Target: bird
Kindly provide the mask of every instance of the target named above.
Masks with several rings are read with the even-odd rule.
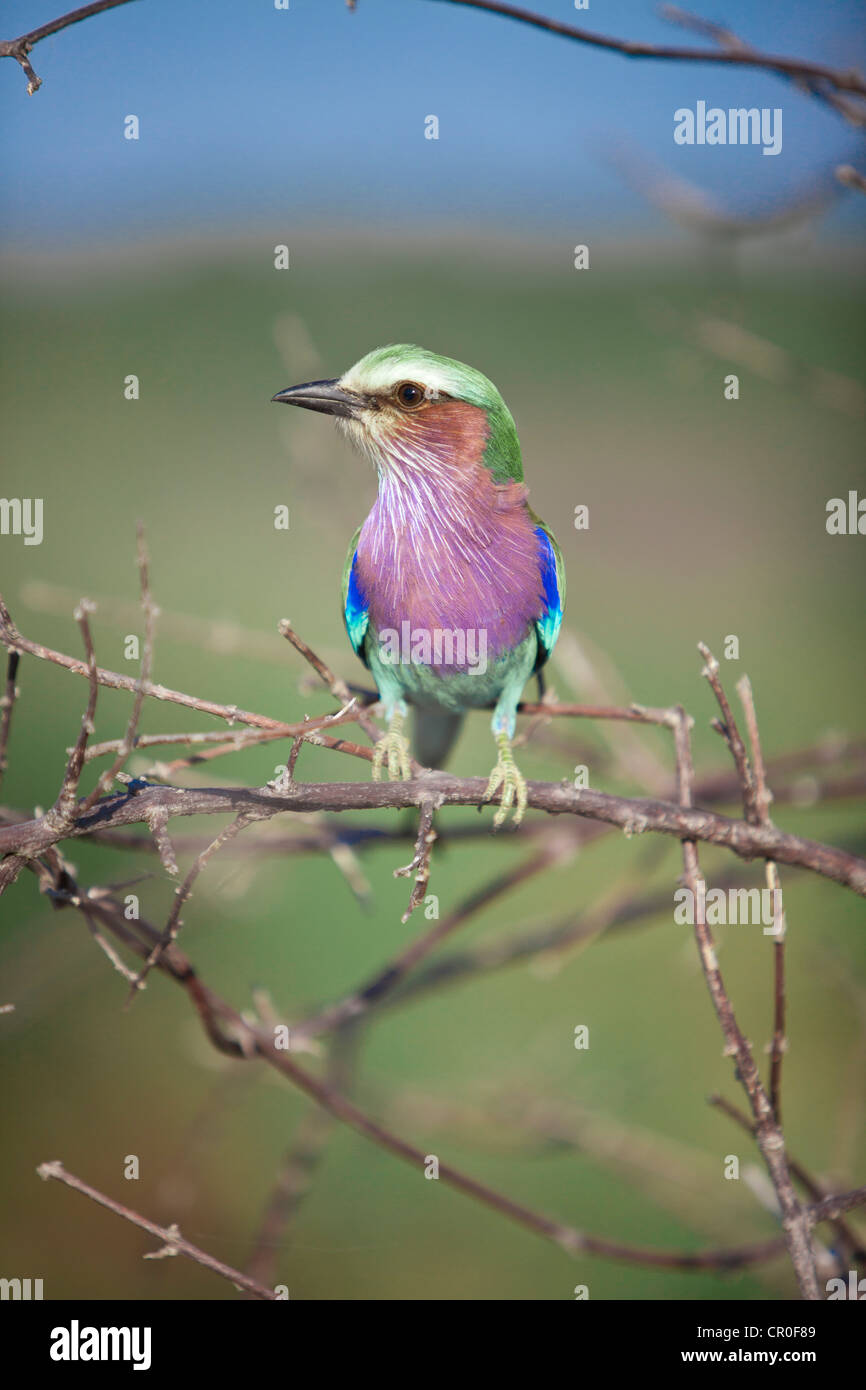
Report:
[[[500,799],[492,822],[497,830],[512,812],[514,825],[522,820],[529,796],[513,752],[517,708],[526,682],[544,666],[556,643],[563,618],[566,584],[563,556],[551,529],[530,509],[516,424],[495,384],[474,367],[410,344],[393,344],[370,351],[339,377],[302,383],[278,392],[271,400],[331,415],[347,438],[376,468],[379,495],[350,542],[342,579],[343,616],[350,644],[375,679],[387,730],[374,746],[372,778],[410,779],[410,746],[404,730],[412,706],[412,752],[423,766],[441,768],[470,709],[494,708],[491,725],[497,756],[481,804]]]

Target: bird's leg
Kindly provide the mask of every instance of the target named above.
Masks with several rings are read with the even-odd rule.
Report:
[[[387,766],[389,780],[410,780],[412,776],[408,741],[402,731],[407,714],[407,706],[403,700],[398,700],[390,708],[386,705],[386,715],[388,719],[388,731],[375,743],[372,767],[373,780],[382,780],[383,768]]]
[[[513,754],[511,734],[505,729],[493,730],[498,752],[498,761],[491,774],[482,800],[482,804],[491,800],[501,787],[500,803],[493,820],[494,829],[501,826],[515,801],[514,825],[520,824],[527,804],[528,794],[526,781],[516,765]]]

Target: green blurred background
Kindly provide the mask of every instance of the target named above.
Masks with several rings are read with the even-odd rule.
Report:
[[[862,487],[863,290],[844,255],[808,275],[784,256],[709,274],[696,251],[654,258],[625,250],[576,273],[568,247],[549,239],[329,235],[293,237],[291,271],[273,269],[273,237],[10,259],[3,283],[4,494],[45,498],[44,544],[2,539],[2,590],[24,635],[77,655],[74,600],[90,596],[100,664],[134,674],[122,651],[136,597],[135,520],[145,522],[159,607],[155,678],[172,687],[290,720],[331,708],[328,696],[299,686],[307,671],[275,629],[283,616],[345,677],[364,678],[342,634],[338,586],[347,540],[374,498],[374,477],[324,420],[271,407],[268,397],[291,382],[339,373],[375,344],[408,339],[474,364],[496,380],[517,419],[533,505],[558,532],[570,577],[566,629],[585,636],[621,673],[630,697],[652,705],[681,700],[694,716],[698,773],[725,765],[695,644],[739,636],[741,660],[721,663],[729,689],[745,670],[752,677],[767,757],[863,729],[863,538],[826,535],[826,500]],[[683,1250],[763,1238],[778,1228],[747,1180],[724,1181],[724,1155],[755,1163],[750,1144],[705,1099],[716,1090],[739,1099],[688,932],[666,913],[557,959],[518,967],[381,1012],[362,1049],[357,1098],[414,1143],[548,1214],[609,1239]],[[44,1278],[47,1297],[235,1298],[233,1288],[181,1259],[143,1263],[144,1236],[68,1191],[38,1182],[35,1165],[50,1158],[235,1265],[243,1265],[280,1163],[308,1103],[262,1066],[229,1062],[209,1048],[180,989],[156,974],[134,1005],[77,914],[53,911],[26,873],[2,901],[3,1016],[6,1135],[2,1155],[3,1274]],[[732,1277],[652,1271],[567,1255],[338,1128],[276,1269],[294,1299],[566,1299],[584,1282],[593,1298],[766,1298],[795,1292],[784,1260]],[[329,857],[221,856],[208,867],[186,912],[181,942],[206,982],[242,1010],[262,986],[286,1019],[343,995],[430,925],[419,913],[401,926],[408,884],[391,876],[408,849],[390,842],[363,852],[373,905],[366,913]],[[785,1121],[792,1152],[842,1188],[863,1180],[864,910],[854,895],[805,873],[783,872],[789,927],[789,1051],[785,1064]],[[479,913],[444,952],[584,911],[601,895],[656,885],[674,893],[680,849],[612,835]],[[24,813],[53,800],[87,695],[83,680],[24,656],[4,801]],[[447,843],[448,828],[478,825],[473,811],[444,811],[431,882],[442,912],[533,848],[517,834]],[[771,946],[758,927],[720,928],[721,965],[743,1027],[761,1057],[771,1030]],[[562,723],[531,742],[520,759],[528,776],[558,780],[587,762],[594,787],[640,792],[613,763],[597,728]],[[85,885],[150,876],[137,887],[145,917],[164,921],[174,886],[155,858],[72,843],[68,851]],[[779,806],[784,828],[863,850],[862,805]],[[176,777],[185,784],[264,783],[288,749],[272,744]],[[492,756],[486,715],[471,717],[453,763],[461,774],[485,774]],[[307,747],[297,770],[308,781],[365,777],[364,765]],[[214,722],[155,702],[145,708],[142,731],[215,728]],[[96,738],[118,737],[128,716],[128,696],[100,695]],[[561,699],[582,693],[566,659],[550,670]],[[709,350],[719,320],[755,336],[724,338],[730,353]],[[202,638],[171,635],[177,614],[199,620]],[[702,850],[708,881],[734,861]],[[122,1179],[126,1154],[140,1156],[141,1181]],[[276,505],[291,507],[289,532],[273,529]],[[727,373],[740,374],[740,400],[724,400]],[[213,821],[176,824],[178,834],[213,832]],[[124,401],[123,379],[140,377],[140,400]],[[589,1051],[572,1046],[578,1023],[591,1027]],[[589,531],[573,528],[576,505],[589,505]],[[646,745],[667,760],[666,740],[647,735]],[[214,650],[212,624],[222,624],[225,650]],[[247,634],[242,650],[230,648],[235,624]]]

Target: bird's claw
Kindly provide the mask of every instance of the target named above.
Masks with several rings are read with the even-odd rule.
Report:
[[[511,807],[515,806],[513,821],[515,826],[521,823],[528,802],[528,790],[526,781],[516,765],[509,740],[504,735],[497,737],[498,749],[498,761],[491,774],[481,804],[489,802],[501,788],[500,804],[494,816],[493,826],[496,830],[503,824]]]
[[[387,767],[388,779],[392,781],[411,780],[412,775],[408,740],[402,733],[403,716],[398,710],[392,718],[388,730],[375,744],[372,765],[372,779],[378,781],[382,779],[384,769]]]

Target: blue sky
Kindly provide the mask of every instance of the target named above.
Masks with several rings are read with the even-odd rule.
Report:
[[[352,14],[341,0],[293,0],[285,12],[266,0],[140,0],[41,42],[31,56],[45,86],[31,98],[16,63],[0,63],[0,109],[6,158],[2,213],[5,239],[19,243],[159,236],[193,229],[234,230],[278,223],[387,227],[455,225],[473,232],[592,227],[627,234],[657,231],[665,224],[613,170],[604,153],[612,142],[702,186],[735,209],[750,210],[782,201],[841,160],[863,164],[863,140],[844,121],[782,81],[747,69],[623,59],[438,0],[361,0]],[[862,0],[751,0],[695,0],[697,12],[726,22],[757,47],[843,66],[866,65],[866,14]],[[716,106],[782,107],[784,147],[775,159],[752,147],[689,148],[673,144],[674,110],[701,100]],[[537,0],[532,9],[609,34],[693,45],[701,41],[661,20],[649,0],[590,0],[589,11],[575,11],[572,0]],[[3,37],[17,34],[65,11],[64,0],[3,0]],[[825,232],[850,238],[863,229],[866,201],[849,192],[822,222]],[[132,112],[141,120],[140,140],[123,139],[123,119]],[[440,140],[424,140],[424,117],[439,117]]]

